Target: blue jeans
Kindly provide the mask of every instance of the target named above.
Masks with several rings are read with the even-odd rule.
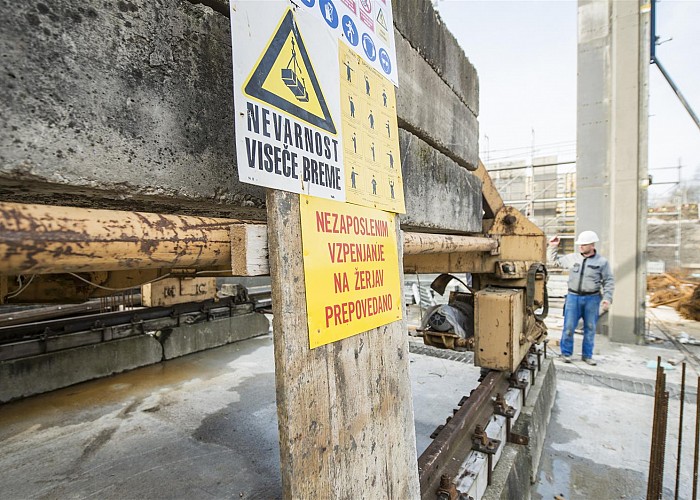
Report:
[[[582,357],[589,360],[593,355],[594,339],[599,312],[601,297],[599,294],[589,295],[578,295],[570,293],[566,297],[564,313],[564,326],[560,346],[562,355],[569,356],[573,355],[574,341],[574,331],[580,318],[583,318],[584,326],[584,336],[582,350]]]

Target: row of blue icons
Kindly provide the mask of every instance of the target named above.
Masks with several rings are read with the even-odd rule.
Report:
[[[377,52],[374,42],[369,34],[363,32],[362,39],[362,47],[369,60],[373,62],[379,57],[380,64],[383,70],[387,75],[391,75],[391,61],[387,52],[383,47]],[[332,0],[319,0],[319,7],[323,17],[326,22],[331,28],[336,29],[339,24],[339,18],[337,10]],[[346,38],[353,47],[357,46],[360,40],[357,28],[353,20],[345,14],[340,21]],[[307,7],[313,7],[316,0],[301,0]]]

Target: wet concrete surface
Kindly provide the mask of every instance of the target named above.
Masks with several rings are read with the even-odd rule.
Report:
[[[121,498],[278,498],[281,494],[272,340],[268,335],[0,406],[0,498]],[[680,359],[678,350],[669,345],[631,346],[612,343],[605,337],[596,339],[597,368],[577,362],[566,365],[555,359],[558,370],[587,374],[580,381],[560,379],[537,482],[529,492],[534,499],[552,499],[557,494],[569,499],[645,498],[654,399],[646,394],[610,387],[610,381],[622,376],[653,381],[655,371],[646,365],[660,354],[664,360]],[[418,455],[430,444],[429,434],[452,413],[457,402],[476,385],[479,369],[463,362],[411,354],[410,372],[413,392]],[[691,498],[695,404],[685,404],[680,498]],[[671,497],[675,482],[679,400],[671,399],[664,482],[666,497]],[[700,327],[661,310],[667,328],[699,335]],[[688,390],[696,391],[697,370],[688,366]],[[680,367],[668,372],[670,384],[680,382]],[[550,338],[557,339],[561,332],[554,315]],[[596,387],[584,382],[592,377],[601,382]],[[552,344],[549,354],[556,356],[558,348]],[[581,335],[575,337],[580,350]]]
[[[553,409],[539,471],[538,482],[533,488],[533,499],[552,499],[556,494],[568,499],[646,499],[653,410],[653,398],[643,395],[624,393],[611,389],[583,386],[575,382],[559,381],[556,403]],[[685,403],[679,498],[690,499],[692,491],[692,478],[695,405]],[[679,402],[670,404],[664,480],[664,498],[673,498],[677,458]]]
[[[659,355],[664,363],[686,361],[686,394],[691,394],[684,406],[679,499],[692,498],[693,457],[695,434],[695,394],[697,390],[698,368],[693,358],[698,351],[682,352],[670,342],[646,345],[627,345],[610,342],[608,338],[597,336],[593,355],[599,366],[591,367],[577,359],[571,364],[564,364],[559,358],[555,360],[558,372],[566,371],[567,377],[558,377],[558,388],[539,469],[538,479],[531,492],[533,499],[552,499],[559,495],[567,500],[584,499],[646,499],[653,419],[654,397],[642,390],[640,383],[627,383],[631,380],[654,382],[656,360]],[[680,411],[680,402],[676,391],[670,400],[663,481],[665,498],[674,498]],[[700,338],[700,323],[682,319],[671,308],[650,311],[652,336],[661,336],[653,327],[660,320],[665,331],[673,336],[684,330]],[[550,327],[551,353],[555,358],[559,351],[556,342],[561,334],[561,319],[556,314],[547,320]],[[681,365],[668,365],[667,384],[681,384]],[[575,353],[579,353],[583,336],[575,335]]]
[[[242,342],[108,378],[82,384],[0,407],[0,481],[4,498],[273,498],[280,497],[279,458],[271,338],[265,337]]]
[[[0,499],[127,498],[280,498],[281,489],[272,338],[267,335],[169,361],[0,406]],[[457,402],[476,385],[480,370],[469,364],[412,353],[410,369],[414,401],[418,454],[428,445],[430,433],[450,415]]]

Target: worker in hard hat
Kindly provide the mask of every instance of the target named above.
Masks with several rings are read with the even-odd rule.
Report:
[[[595,244],[600,240],[594,231],[587,230],[581,232],[575,242],[578,246],[579,252],[562,256],[558,254],[560,239],[556,236],[549,240],[548,259],[569,270],[568,287],[564,309],[564,324],[560,346],[563,361],[570,364],[574,346],[574,331],[580,318],[584,320],[584,336],[582,350],[582,360],[593,367],[597,364],[593,358],[594,338],[599,315],[608,311],[611,304],[614,287],[614,278],[608,261],[596,251]]]

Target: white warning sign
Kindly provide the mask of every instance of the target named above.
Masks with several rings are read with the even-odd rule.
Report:
[[[339,99],[338,42],[328,31],[320,20],[302,10],[295,12],[287,2],[231,1],[231,17],[234,67],[234,95],[236,114],[236,140],[239,180],[252,184],[341,201],[345,201],[345,179],[341,130],[341,112]]]

